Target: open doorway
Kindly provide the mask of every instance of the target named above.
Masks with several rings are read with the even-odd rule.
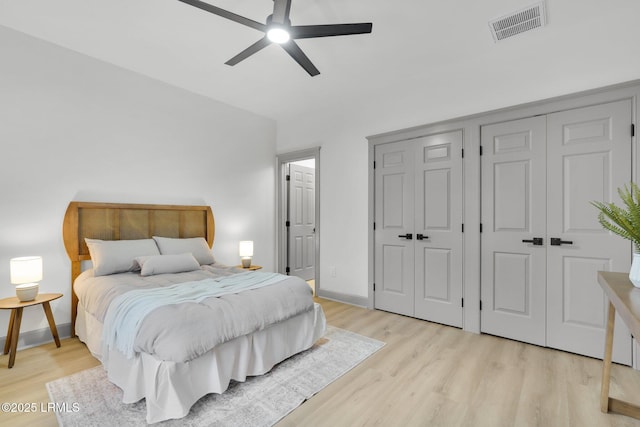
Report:
[[[277,217],[278,225],[278,271],[283,274],[299,276],[307,282],[317,296],[319,288],[319,232],[320,228],[319,219],[319,148],[315,148],[278,155],[278,213]]]

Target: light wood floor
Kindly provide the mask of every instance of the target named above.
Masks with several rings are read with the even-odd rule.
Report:
[[[601,361],[485,335],[472,334],[453,328],[379,311],[372,311],[318,298],[325,311],[329,324],[384,341],[386,346],[367,360],[320,392],[280,422],[277,427],[320,426],[545,426],[640,426],[640,421],[619,415],[602,414],[599,409]],[[0,402],[49,402],[44,383],[99,364],[78,339],[65,339],[58,350],[53,343],[18,352],[15,367],[7,369],[8,356],[0,356]],[[615,364],[612,374],[611,395],[634,402],[640,402],[640,372]],[[0,425],[23,426],[55,426],[55,414],[37,412],[33,414],[14,414],[0,413]]]

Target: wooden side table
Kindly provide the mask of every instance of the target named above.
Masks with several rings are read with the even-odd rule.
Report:
[[[256,265],[251,265],[250,267],[246,268],[242,267],[242,265],[237,265],[236,268],[248,271],[253,271],[258,270],[263,268],[262,266]]]
[[[640,406],[618,399],[609,396],[615,317],[616,311],[636,339],[640,339],[640,288],[635,288],[628,278],[628,273],[599,271],[598,276],[598,281],[609,301],[606,335],[601,388],[601,410],[606,413],[610,411],[640,419]]]
[[[19,337],[19,331],[22,317],[23,309],[27,307],[41,304],[47,318],[51,332],[57,347],[61,346],[56,326],[49,302],[61,298],[64,294],[56,293],[46,293],[44,294],[38,294],[33,301],[22,302],[16,297],[0,299],[0,309],[10,309],[11,311],[6,341],[3,354],[10,353],[8,365],[8,368],[12,368],[14,364],[15,360],[17,345]]]

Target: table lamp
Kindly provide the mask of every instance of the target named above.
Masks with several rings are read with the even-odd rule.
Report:
[[[253,254],[253,241],[239,241],[239,255],[241,258],[243,268],[250,268]]]
[[[24,302],[34,300],[38,293],[39,286],[37,282],[41,281],[43,276],[42,257],[38,256],[31,256],[27,257],[12,258],[10,261],[10,279],[12,284],[16,285],[16,295],[20,301]]]

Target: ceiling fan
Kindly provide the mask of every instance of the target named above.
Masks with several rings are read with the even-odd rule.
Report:
[[[296,39],[339,36],[372,33],[372,23],[359,23],[324,25],[292,26],[289,17],[291,5],[291,0],[274,0],[273,14],[268,16],[265,24],[241,16],[199,0],[178,0],[185,3],[265,33],[264,37],[226,62],[225,64],[233,66],[273,43],[279,44],[294,60],[312,76],[320,74],[318,70],[295,42]]]

